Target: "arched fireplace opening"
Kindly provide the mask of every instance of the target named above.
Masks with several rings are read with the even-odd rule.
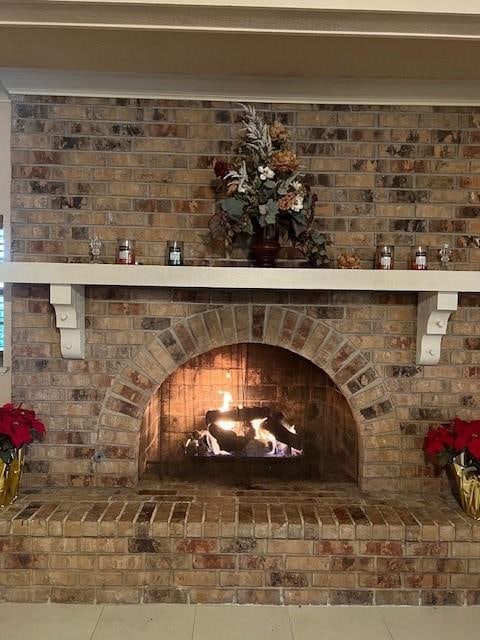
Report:
[[[323,481],[357,481],[358,451],[357,430],[351,409],[340,390],[325,372],[308,360],[283,348],[258,343],[242,343],[214,349],[191,359],[168,377],[151,397],[142,420],[140,440],[139,477],[198,478],[234,480],[244,484],[253,478],[302,479],[319,479]]]

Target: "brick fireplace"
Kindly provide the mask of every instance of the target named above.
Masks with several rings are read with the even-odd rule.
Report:
[[[37,354],[35,359],[26,358],[38,371],[18,373],[19,379],[40,380],[47,378],[64,383],[92,380],[93,384],[110,382],[101,398],[99,386],[90,390],[69,387],[65,394],[72,401],[62,404],[73,424],[80,425],[74,436],[53,427],[65,421],[60,415],[52,416],[50,438],[59,439],[53,448],[51,442],[37,444],[32,451],[26,479],[28,486],[63,486],[134,487],[138,484],[139,466],[146,468],[140,452],[149,448],[145,415],[158,412],[153,405],[161,396],[161,389],[172,384],[172,378],[179,377],[190,367],[195,371],[201,371],[204,358],[225,346],[246,344],[276,347],[287,354],[297,354],[305,376],[316,375],[321,396],[319,403],[312,402],[310,408],[314,415],[307,417],[308,402],[294,403],[283,386],[284,402],[289,401],[293,418],[300,419],[304,431],[311,422],[313,432],[325,439],[316,447],[325,452],[323,464],[338,456],[338,466],[351,478],[357,479],[363,489],[382,488],[386,481],[396,490],[415,486],[420,490],[427,486],[425,478],[405,478],[401,464],[399,446],[401,434],[395,403],[382,373],[366,352],[356,346],[355,336],[339,333],[340,326],[353,323],[318,319],[320,308],[315,306],[299,311],[297,305],[287,304],[261,304],[261,294],[250,294],[258,303],[236,304],[232,294],[226,294],[231,301],[226,304],[198,305],[202,310],[180,320],[168,319],[168,328],[158,331],[138,331],[138,338],[146,342],[136,347],[131,358],[115,361],[116,371],[110,376],[103,370],[106,363],[98,361],[57,361],[62,371],[47,373],[40,368],[50,366],[46,358],[38,358],[37,346],[25,345],[26,352]],[[121,313],[112,323],[125,320],[124,313],[133,313],[147,306],[142,302],[99,302],[99,296],[124,298],[125,292],[95,288],[91,309],[105,306]],[[278,356],[269,350],[262,375],[268,376],[268,362],[277,371]],[[80,426],[88,422],[87,411],[94,411],[96,434]],[[44,315],[48,303],[37,298],[27,304]],[[110,347],[94,341],[89,348],[99,354],[107,354]],[[289,390],[291,394],[316,393],[303,384]],[[187,399],[186,389],[179,388],[178,406],[184,406]],[[173,443],[177,448],[193,427],[183,425],[183,435]],[[205,396],[204,412],[212,406],[212,388]],[[18,295],[32,296],[32,287],[17,288]],[[53,387],[43,395],[60,397],[62,390]],[[351,316],[366,311],[359,305],[346,312]],[[171,408],[163,420],[175,419],[175,410]],[[123,339],[126,334],[121,330],[117,336],[110,332],[114,340]],[[339,313],[339,308],[324,306],[323,311]],[[106,318],[93,318],[88,322],[105,324]],[[159,295],[154,290],[142,292],[145,297]],[[329,433],[323,432],[327,427],[326,415],[331,416]],[[61,452],[65,461],[51,457]],[[288,411],[280,400],[276,407]],[[56,340],[56,331],[51,329],[51,338]],[[112,349],[127,351],[124,345]],[[162,437],[162,430],[157,428],[156,436]],[[62,411],[61,403],[55,403],[56,409]],[[192,294],[177,292],[174,297]],[[318,411],[325,411],[325,416],[316,416]]]
[[[49,486],[137,486],[142,418],[154,393],[172,374],[194,358],[228,344],[255,343],[280,347],[300,356],[329,376],[349,405],[355,425],[358,456],[358,483],[363,490],[385,489],[386,482],[391,491],[440,491],[440,480],[424,462],[421,446],[424,427],[456,415],[475,416],[476,367],[472,363],[476,353],[461,345],[473,345],[474,338],[446,337],[446,342],[463,348],[445,351],[445,358],[468,358],[471,364],[418,367],[411,364],[415,313],[414,294],[300,293],[234,293],[92,288],[87,301],[88,340],[86,361],[67,361],[59,356],[58,336],[49,307],[47,287],[15,286],[16,304],[24,322],[49,324],[43,328],[16,329],[15,399],[33,405],[48,418],[49,434],[46,442],[33,447],[25,480],[30,488]],[[380,325],[392,332],[383,336],[352,333]],[[185,313],[182,318],[151,316],[159,309]],[[477,308],[468,306],[456,313],[473,318]],[[391,345],[391,349],[360,348],[362,344]],[[444,374],[467,376],[461,380],[443,378]],[[396,335],[400,327],[410,330],[410,335]],[[297,304],[305,296],[313,302],[308,305]],[[446,392],[447,388],[460,390],[456,395]],[[99,310],[112,315],[90,315]],[[386,316],[400,317],[404,320],[388,320]],[[157,330],[149,328],[157,324],[166,328]],[[467,305],[476,301],[464,296]],[[247,296],[252,302],[240,302]],[[329,320],[328,315],[342,316]]]
[[[316,368],[328,373],[349,399],[356,390],[358,401],[357,410],[350,411],[347,402],[334,404],[331,395],[338,388],[330,382],[327,389],[326,376],[317,374],[319,390],[324,390],[319,403],[311,402],[310,409],[315,414],[309,418],[305,414],[309,401],[301,402],[301,407],[295,408],[289,393],[294,394],[296,388],[283,389],[286,404],[303,423],[303,431],[309,425],[311,434],[319,437],[316,447],[321,460],[320,450],[324,451],[323,465],[338,452],[339,458],[338,468],[356,479],[357,455],[357,421],[359,433],[359,449],[364,445],[363,437],[367,434],[390,433],[388,414],[393,412],[393,406],[377,374],[359,350],[348,344],[341,335],[323,323],[306,315],[278,307],[259,305],[227,305],[217,310],[208,311],[174,325],[149,342],[139,353],[128,373],[112,385],[99,418],[100,427],[99,442],[106,444],[117,443],[113,454],[136,462],[139,454],[138,435],[142,432],[142,417],[150,397],[145,391],[162,384],[176,384],[166,378],[182,364],[181,374],[185,372],[185,363],[196,371],[202,372],[203,362],[198,353],[207,352],[222,344],[248,342],[279,346],[299,354],[317,366],[308,368],[308,361],[299,365],[309,369],[304,374],[309,377]],[[173,395],[178,401],[177,405],[164,407],[163,422],[178,421],[181,409],[192,395],[192,389],[177,388]],[[110,486],[114,481],[110,470],[114,460],[106,460],[97,464],[97,485]],[[371,464],[365,463],[362,451],[360,473],[361,483],[377,482],[376,461]],[[281,371],[279,357],[271,350],[266,350],[263,375],[267,377],[270,362],[270,370]],[[326,419],[316,415],[324,404],[326,416],[341,418],[341,422],[331,419],[331,429],[345,425],[343,432],[336,437],[324,432],[328,427]],[[122,447],[117,440],[122,432],[138,436],[134,447]],[[193,428],[185,426],[171,446],[177,449]],[[132,475],[116,480],[130,486],[136,483],[137,472],[134,468]],[[212,400],[212,389],[204,395],[203,414]],[[297,393],[315,393],[304,380]],[[377,384],[361,394],[362,387],[367,387],[376,379]],[[350,452],[339,453],[348,441]],[[154,376],[154,383],[144,375],[148,369],[150,378]],[[164,423],[167,441],[171,434]],[[278,409],[283,408],[281,401],[273,405]],[[219,369],[217,381],[223,381]],[[385,466],[379,466],[380,473],[385,472]],[[144,387],[142,394],[138,387],[139,383]],[[107,474],[101,467],[107,463]],[[120,420],[118,413],[128,416]],[[162,424],[158,433],[162,439]],[[270,391],[276,395],[278,387]]]
[[[463,294],[444,342],[439,366],[414,366],[416,297],[413,293],[302,291],[300,281],[296,292],[92,286],[86,289],[86,360],[62,359],[47,285],[13,286],[13,397],[38,411],[48,426],[47,439],[29,449],[22,500],[0,513],[0,547],[5,553],[0,578],[0,597],[9,600],[96,602],[180,601],[185,602],[472,604],[479,602],[478,560],[479,526],[459,512],[444,482],[425,463],[420,445],[427,427],[456,416],[478,418],[479,339],[473,332],[480,319],[478,295]],[[104,243],[103,260],[113,262],[117,237],[134,237],[142,263],[162,263],[167,239],[184,240],[189,265],[246,265],[245,255],[238,249],[223,254],[209,244],[208,221],[216,206],[211,167],[215,158],[230,154],[239,127],[236,106],[228,103],[34,96],[14,96],[13,111],[12,256],[15,261],[88,262],[88,241],[97,234]],[[275,115],[292,127],[293,139],[319,202],[316,212],[320,226],[331,236],[336,252],[350,248],[360,255],[364,269],[372,266],[376,243],[395,243],[397,267],[406,269],[412,244],[430,245],[430,261],[435,265],[437,246],[452,244],[457,268],[475,270],[479,261],[478,108],[299,105],[259,105],[271,120]],[[313,434],[316,470],[296,479],[261,476],[247,487],[214,477],[197,482],[175,472],[180,447],[229,380],[238,397],[283,411],[303,434]],[[285,248],[280,265],[299,265],[299,256]],[[202,403],[193,392],[202,388]]]

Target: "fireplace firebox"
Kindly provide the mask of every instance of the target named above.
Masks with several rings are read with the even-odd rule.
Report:
[[[140,477],[214,478],[249,483],[253,478],[314,479],[356,482],[358,454],[356,427],[350,407],[339,389],[324,371],[300,356],[282,348],[261,344],[241,343],[216,349],[194,358],[175,371],[158,389],[151,398],[144,415],[141,432],[140,455]]]

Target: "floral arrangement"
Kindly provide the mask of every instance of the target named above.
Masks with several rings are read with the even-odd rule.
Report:
[[[259,228],[263,229],[269,225],[277,228],[281,239],[287,240],[302,252],[312,265],[326,267],[330,261],[326,249],[328,240],[314,225],[314,207],[317,199],[299,171],[300,163],[295,153],[287,148],[290,133],[281,122],[276,121],[270,126],[257,114],[253,106],[241,105],[244,110],[242,137],[239,148],[239,159],[232,164],[224,160],[217,161],[213,168],[218,181],[218,190],[225,196],[221,201],[221,211],[214,215],[209,223],[214,242],[229,245],[244,235],[250,241]]]
[[[41,421],[37,419],[34,411],[23,409],[20,405],[18,406],[8,403],[0,407],[0,461],[8,465],[13,461],[17,451],[26,444],[30,443],[35,439],[41,438],[45,432],[45,426]]]
[[[428,431],[425,437],[424,444],[424,451],[433,463],[439,466],[445,466],[451,462],[457,457],[461,456],[463,466],[474,469],[480,473],[480,420],[470,422],[455,418],[452,422],[446,425],[441,425]]]

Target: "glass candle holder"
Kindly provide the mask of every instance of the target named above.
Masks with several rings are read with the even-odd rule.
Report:
[[[427,249],[425,246],[418,246],[414,247],[413,246],[411,264],[411,268],[415,270],[427,270],[428,266]]]
[[[117,257],[116,261],[118,265],[119,264],[131,265],[135,264],[135,242],[130,239],[118,239]]]
[[[390,270],[394,268],[394,247],[390,245],[381,245],[377,248],[376,267],[377,269]]]
[[[166,264],[170,266],[182,266],[184,263],[184,243],[179,241],[170,241],[167,243],[166,258]]]

